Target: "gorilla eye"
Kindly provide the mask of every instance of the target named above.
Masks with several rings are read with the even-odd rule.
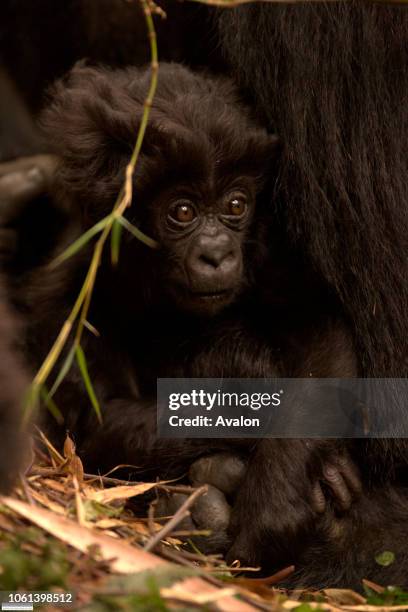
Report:
[[[193,205],[187,202],[183,202],[175,205],[171,208],[169,212],[169,216],[174,220],[180,223],[191,223],[196,217],[196,211]]]
[[[242,194],[238,194],[228,198],[226,209],[226,214],[237,217],[243,216],[247,209],[247,198]]]

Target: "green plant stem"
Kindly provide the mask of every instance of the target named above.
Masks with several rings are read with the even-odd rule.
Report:
[[[79,347],[83,331],[90,305],[99,266],[101,262],[104,246],[113,226],[114,222],[122,216],[128,206],[132,203],[133,187],[132,178],[140,153],[148,122],[150,112],[157,86],[159,70],[157,40],[152,15],[153,4],[148,0],[140,0],[145,15],[151,52],[151,77],[149,89],[144,105],[142,119],[139,128],[134,149],[129,163],[126,169],[126,179],[113,208],[112,214],[104,220],[106,224],[94,247],[92,258],[83,284],[73,307],[68,317],[64,323],[53,345],[33,381],[30,397],[32,401],[25,412],[24,421],[26,422],[33,407],[33,400],[37,399],[40,391],[60,356],[74,326],[78,318],[78,323],[73,346]]]

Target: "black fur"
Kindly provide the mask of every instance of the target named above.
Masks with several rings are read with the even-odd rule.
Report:
[[[405,377],[408,370],[408,259],[408,169],[408,111],[404,102],[408,94],[408,12],[402,7],[391,7],[369,2],[313,3],[289,5],[259,3],[220,13],[221,44],[241,85],[246,88],[257,109],[269,127],[280,134],[285,145],[279,188],[284,204],[283,212],[292,241],[302,249],[315,267],[339,296],[355,330],[361,372],[366,376]]]
[[[211,347],[208,336],[222,338],[224,332],[204,313],[189,312],[187,294],[182,305],[168,291],[175,268],[184,265],[184,246],[172,243],[161,216],[164,196],[175,187],[182,186],[208,206],[215,204],[218,192],[225,192],[232,180],[244,174],[251,183],[255,194],[261,190],[270,151],[276,147],[263,130],[259,129],[239,101],[231,81],[199,76],[180,66],[161,64],[158,87],[142,152],[134,177],[134,202],[127,214],[130,220],[161,242],[161,250],[154,251],[125,234],[118,268],[114,269],[105,261],[98,279],[90,318],[101,334],[99,340],[86,333],[85,349],[102,402],[134,399],[143,401],[140,409],[131,406],[119,416],[114,414],[110,432],[107,422],[99,434],[111,440],[112,454],[100,454],[104,447],[99,436],[90,437],[88,427],[75,422],[92,419],[81,383],[65,383],[62,394],[62,408],[67,410],[67,427],[85,440],[77,446],[93,448],[88,457],[98,456],[95,467],[101,468],[116,461],[118,448],[131,455],[122,460],[131,462],[138,446],[155,444],[155,440],[138,435],[139,426],[131,427],[132,414],[141,410],[145,420],[149,418],[144,411],[147,397],[154,403],[156,379],[159,374],[192,370],[190,355],[197,355],[195,368],[205,367],[206,359],[198,360],[200,342]],[[126,165],[133,147],[150,79],[149,71],[132,68],[123,71],[78,67],[55,87],[51,104],[44,114],[43,122],[52,145],[59,148],[61,160],[53,195],[70,210],[71,222],[67,240],[73,239],[111,210],[124,179]],[[33,363],[38,366],[45,355],[51,338],[57,333],[83,280],[89,258],[89,248],[61,267],[34,272],[25,301],[33,306],[33,319],[27,336],[33,355]],[[244,267],[236,290],[241,294],[254,282],[253,271],[247,264],[247,257],[256,257],[260,267],[266,256],[262,207],[260,202],[257,215],[251,224],[251,240],[247,240]],[[67,393],[70,388],[82,398],[80,402],[68,402]],[[164,463],[161,455],[148,456],[145,449],[145,462]],[[149,426],[154,439],[154,414]],[[182,289],[182,279],[177,278],[177,285]],[[118,445],[113,442],[117,429]],[[50,319],[50,312],[59,313]],[[131,443],[120,439],[130,437]]]
[[[124,2],[120,0],[67,0],[63,6],[51,0],[39,0],[34,4],[29,0],[3,0],[0,6],[0,63],[14,80],[30,110],[36,113],[42,108],[44,91],[55,79],[61,77],[77,61],[84,58],[117,67],[128,65],[145,65],[150,59],[150,50],[145,17],[140,2]],[[208,64],[213,56],[212,64],[221,66],[221,62],[214,49],[215,29],[210,23],[205,7],[189,3],[181,3],[170,0],[161,0],[156,4],[166,11],[167,19],[153,15],[158,41],[161,61],[183,61],[192,66],[202,63]]]
[[[8,307],[2,294],[0,305],[0,387],[1,391],[0,410],[0,429],[2,440],[0,447],[0,493],[8,493],[15,481],[19,471],[25,467],[28,467],[31,456],[31,449],[28,437],[24,433],[22,425],[23,408],[28,388],[29,379],[18,354],[17,340],[20,329],[16,319]]]
[[[408,95],[408,12],[402,7],[386,6],[368,2],[345,3],[271,4],[257,3],[218,13],[221,46],[238,80],[266,124],[281,135],[284,147],[278,192],[282,203],[280,213],[289,233],[289,238],[337,295],[354,331],[359,370],[363,376],[406,377],[408,368],[408,258],[408,181],[407,162],[408,138],[407,107],[402,102]],[[341,550],[351,556],[336,564],[337,554],[329,549],[322,557],[311,549],[304,581],[311,583],[350,584],[356,582],[357,568],[372,563],[372,547],[363,535],[371,533],[373,523],[381,526],[381,537],[393,542],[391,547],[399,551],[400,566],[374,573],[378,580],[406,583],[406,552],[398,544],[398,534],[403,536],[407,501],[405,488],[408,444],[402,439],[355,443],[353,451],[368,486],[390,479],[390,485],[354,507]],[[406,406],[403,400],[399,408],[400,419],[406,420]],[[387,519],[383,509],[388,495],[392,498]],[[359,536],[364,541],[353,547]]]

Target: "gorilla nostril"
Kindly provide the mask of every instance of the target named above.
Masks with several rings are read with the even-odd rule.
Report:
[[[201,263],[214,268],[218,268],[223,259],[218,257],[214,254],[210,255],[211,254],[201,254],[199,258],[200,263]]]
[[[201,253],[199,257],[199,262],[207,266],[209,266],[215,269],[219,268],[222,264],[227,263],[233,263],[235,259],[233,251],[223,252],[215,250],[214,251],[205,253]]]

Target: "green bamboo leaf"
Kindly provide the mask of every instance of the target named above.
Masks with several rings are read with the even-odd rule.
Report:
[[[122,226],[116,218],[112,226],[111,235],[111,260],[113,265],[117,265],[119,258],[120,243],[122,231]]]
[[[138,228],[132,224],[125,218],[121,216],[116,219],[121,225],[139,240],[151,248],[156,249],[160,247],[159,243],[145,234]]]
[[[70,350],[61,368],[55,381],[48,394],[50,398],[52,398],[70,369],[75,355],[75,345],[73,345]]]
[[[55,267],[74,255],[88,243],[92,238],[103,230],[108,224],[112,222],[113,216],[114,215],[110,214],[97,223],[84,233],[60,254],[56,257],[52,265]]]
[[[45,386],[43,385],[40,391],[40,395],[46,406],[50,412],[57,422],[58,424],[62,424],[64,421],[63,415],[50,395],[47,390]]]
[[[89,374],[85,355],[83,350],[80,345],[76,345],[75,353],[78,365],[89,397],[98,419],[101,424],[102,422],[102,418],[100,406],[97,398],[94,391]]]

